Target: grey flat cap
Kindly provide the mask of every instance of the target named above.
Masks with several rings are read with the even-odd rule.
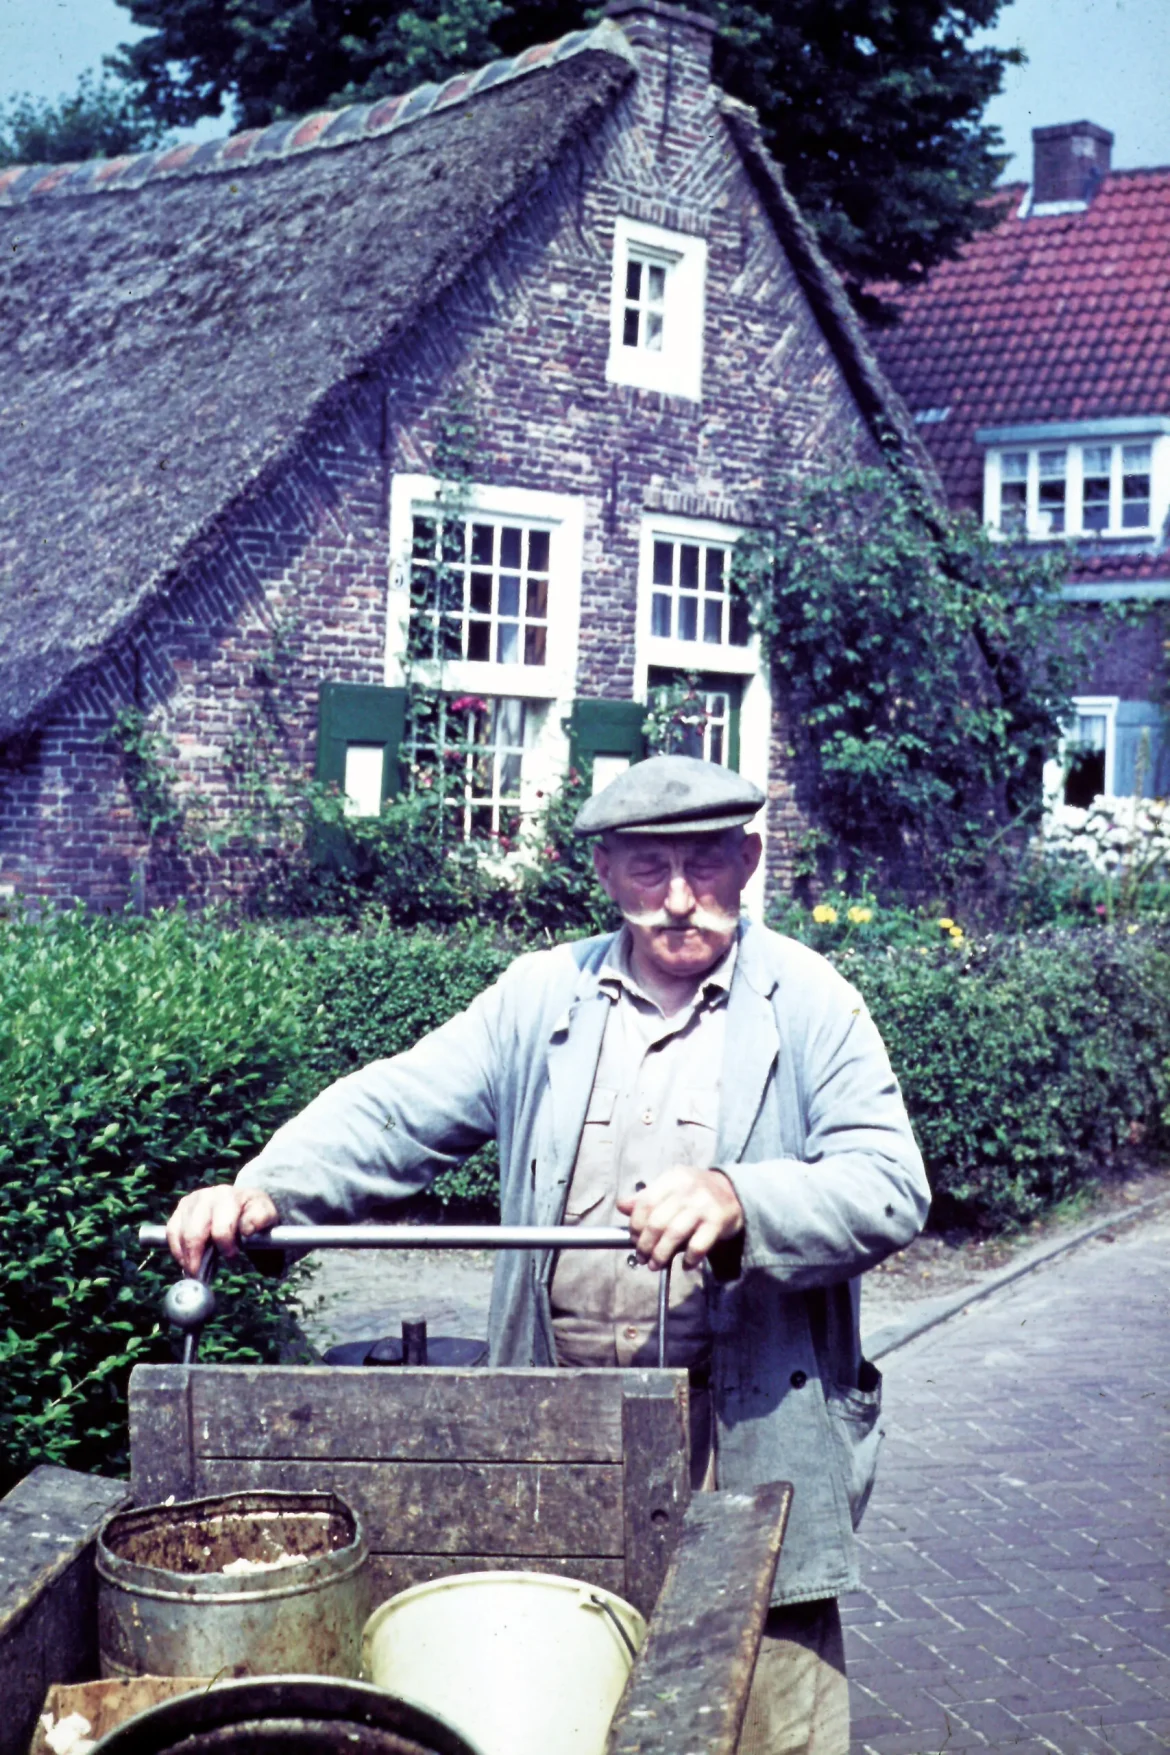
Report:
[[[746,824],[764,804],[764,795],[757,786],[726,767],[687,756],[661,755],[636,763],[583,805],[575,819],[574,832],[582,837],[611,831],[625,833],[711,833]]]

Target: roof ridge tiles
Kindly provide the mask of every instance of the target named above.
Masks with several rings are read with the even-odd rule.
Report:
[[[0,168],[0,208],[19,205],[33,199],[59,198],[141,187],[144,183],[224,172],[380,137],[436,112],[470,100],[484,90],[559,63],[579,53],[600,49],[634,61],[634,53],[619,26],[606,17],[591,27],[571,32],[550,43],[533,45],[519,53],[455,75],[440,84],[431,83],[376,100],[284,119],[207,142],[172,145],[113,159],[96,159],[76,163],[17,165]]]

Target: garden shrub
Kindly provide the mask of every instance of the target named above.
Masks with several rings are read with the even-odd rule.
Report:
[[[441,936],[432,932],[401,933],[385,927],[365,936],[316,934],[301,941],[302,981],[318,1002],[318,1045],[311,1067],[318,1088],[376,1059],[398,1053],[466,1007],[476,995],[495,980],[515,957],[517,949],[481,935]],[[430,1192],[444,1207],[453,1204],[474,1207],[490,1215],[498,1210],[498,1155],[492,1143],[459,1167],[440,1174]]]
[[[1170,1141],[1170,1116],[1164,1112],[1170,1084],[1170,937],[1141,927],[1127,932],[1058,932],[969,940],[945,930],[937,946],[906,947],[873,953],[847,948],[833,958],[861,990],[884,1036],[925,1158],[934,1196],[932,1223],[937,1229],[955,1222],[998,1230],[1026,1221],[1096,1176],[1119,1144],[1145,1139],[1154,1144]]]
[[[139,1222],[166,1218],[180,1190],[229,1175],[307,1095],[316,1026],[310,1008],[296,1001],[294,954],[278,937],[194,928],[181,913],[140,923],[101,921],[78,912],[42,922],[0,921],[0,1367],[0,1492],[37,1462],[51,1462],[89,1469],[119,1469],[125,1462],[125,1388],[133,1363],[172,1357],[170,1338],[159,1327],[159,1303],[175,1272],[168,1259],[141,1250],[136,1235]],[[281,1291],[246,1267],[222,1273],[216,1285],[222,1313],[206,1330],[201,1356],[244,1361],[274,1357],[290,1333]]]

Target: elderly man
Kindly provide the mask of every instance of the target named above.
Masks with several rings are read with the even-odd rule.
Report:
[[[438,1171],[494,1136],[500,1145],[502,1218],[506,1224],[612,1224],[628,1217],[632,1253],[570,1252],[539,1266],[524,1254],[501,1253],[495,1271],[489,1338],[493,1363],[603,1366],[653,1362],[654,1269],[672,1260],[670,1362],[689,1367],[692,1389],[692,1472],[696,1483],[732,1488],[789,1478],[796,1493],[740,1747],[744,1755],[847,1755],[849,1718],[837,1594],[859,1583],[853,1532],[871,1488],[879,1440],[880,1376],[860,1354],[858,1275],[913,1238],[923,1223],[930,1196],[890,1062],[859,995],[815,952],[739,918],[741,893],[761,858],[761,838],[745,829],[764,801],[757,789],[726,769],[685,757],[656,757],[633,767],[583,807],[575,828],[594,837],[596,874],[626,920],[621,932],[523,956],[466,1011],[404,1053],[337,1082],[281,1129],[231,1186],[200,1190],[181,1201],[169,1225],[172,1252],[193,1273],[209,1238],[230,1256],[238,1238],[274,1224],[358,1218],[423,1188]]]

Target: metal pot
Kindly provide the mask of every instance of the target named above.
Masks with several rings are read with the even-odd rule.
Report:
[[[368,1609],[367,1542],[359,1516],[333,1493],[251,1492],[119,1512],[106,1520],[97,1537],[98,1613],[101,1675],[358,1675],[362,1629]]]
[[[261,1755],[480,1755],[474,1746],[435,1715],[375,1688],[357,1683],[302,1676],[235,1681],[200,1693],[183,1695],[125,1722],[96,1745],[95,1755]]]

